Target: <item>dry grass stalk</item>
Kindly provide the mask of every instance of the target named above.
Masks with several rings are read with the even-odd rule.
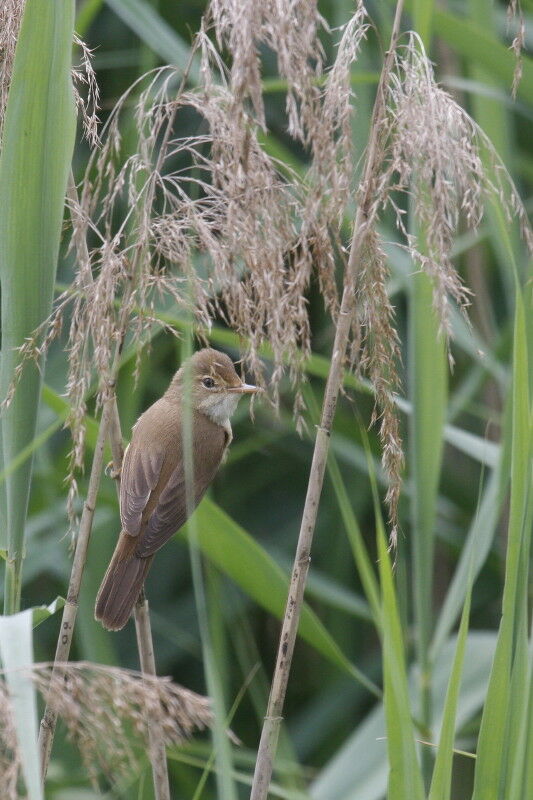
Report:
[[[156,800],[170,800],[170,792],[164,732],[157,718],[148,719],[148,740],[151,766]],[[149,605],[143,588],[135,605],[134,614],[137,643],[142,674],[148,678],[157,676],[149,612]]]
[[[74,555],[66,602],[64,606],[54,661],[56,665],[63,664],[68,661],[78,609],[79,595],[98,491],[102,472],[105,446],[112,413],[114,397],[110,392],[103,409],[91,470],[86,500],[84,504]],[[59,710],[55,703],[55,695],[51,694],[51,701],[47,703],[40,727],[39,742],[41,761],[41,773],[44,782],[46,777]]]
[[[31,669],[32,680],[49,707],[53,707],[66,726],[69,737],[78,748],[92,780],[96,785],[99,774],[104,773],[112,783],[117,783],[121,777],[138,773],[145,759],[150,727],[156,724],[166,746],[180,745],[196,730],[202,730],[213,723],[209,700],[174,683],[168,678],[160,678],[128,670],[85,662],[35,664]],[[19,800],[21,766],[20,755],[9,694],[4,681],[0,679],[0,792],[3,800]]]

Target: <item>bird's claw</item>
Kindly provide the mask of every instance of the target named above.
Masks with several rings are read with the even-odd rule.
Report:
[[[121,474],[121,468],[115,469],[112,459],[105,467],[105,475],[111,479],[116,480],[120,478]]]

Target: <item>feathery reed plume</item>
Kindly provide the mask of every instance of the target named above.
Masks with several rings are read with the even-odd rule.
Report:
[[[433,304],[443,334],[448,344],[451,337],[450,302],[466,312],[471,292],[464,285],[452,259],[452,248],[460,223],[474,231],[481,222],[487,202],[496,198],[508,220],[518,219],[523,237],[531,251],[533,239],[526,212],[512,181],[485,134],[447,92],[437,85],[431,64],[417,35],[411,32],[405,45],[398,46],[385,89],[385,113],[375,137],[381,156],[377,174],[373,178],[373,201],[366,214],[365,222],[366,234],[364,254],[355,284],[357,301],[352,330],[353,342],[350,355],[352,366],[369,375],[377,398],[373,421],[380,419],[380,435],[383,451],[383,462],[389,481],[387,496],[391,526],[391,542],[395,541],[397,508],[403,462],[402,446],[393,398],[399,387],[397,367],[399,355],[393,309],[384,288],[390,271],[380,243],[377,223],[385,208],[395,215],[398,229],[405,239],[405,245],[415,265],[429,274],[433,287]],[[397,199],[402,194],[411,198],[413,213],[424,238],[424,248],[406,228],[403,219],[405,213]],[[365,194],[364,182],[358,189],[359,199]],[[450,365],[453,360],[448,347]]]
[[[231,55],[230,89],[237,104],[244,105],[244,100],[248,97],[252,103],[259,124],[265,128],[264,110],[262,96],[259,45],[265,45],[276,54],[280,76],[286,79],[288,84],[286,104],[289,131],[293,137],[304,142],[309,140],[316,118],[316,105],[319,93],[314,80],[322,73],[323,53],[317,34],[319,27],[325,27],[325,22],[318,12],[316,3],[305,0],[290,0],[282,4],[272,0],[262,3],[240,3],[233,0],[213,0],[210,7],[220,49],[226,47]]]
[[[212,713],[208,699],[174,683],[169,678],[144,675],[134,671],[85,662],[70,662],[63,664],[42,663],[31,666],[30,674],[35,686],[47,703],[51,702],[67,728],[68,736],[78,748],[91,778],[95,783],[98,774],[103,773],[115,784],[122,775],[138,771],[146,752],[150,725],[156,724],[166,746],[177,746],[190,737],[195,730],[203,730],[212,723]],[[0,679],[0,789],[3,800],[18,800],[17,785],[21,764],[16,732],[13,722],[11,701],[4,681]]]
[[[20,25],[25,4],[25,0],[4,0],[0,5],[0,143],[1,141],[5,111],[11,78],[15,51]]]
[[[523,70],[522,63],[522,53],[525,43],[525,38],[526,32],[524,15],[521,7],[520,0],[509,0],[507,8],[507,28],[509,29],[514,22],[516,26],[516,32],[511,45],[511,48],[515,56],[515,68],[513,73],[512,90],[512,96],[515,100]]]
[[[72,76],[76,107],[81,117],[85,138],[94,147],[99,145],[98,127],[100,122],[98,117],[99,97],[99,89],[95,73],[92,64],[93,53],[82,39],[74,34],[74,43],[81,49],[81,62],[79,66],[73,68],[71,72]],[[80,86],[86,86],[86,98],[82,97]]]

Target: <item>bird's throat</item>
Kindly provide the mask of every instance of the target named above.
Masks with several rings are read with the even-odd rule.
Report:
[[[229,427],[229,420],[235,411],[240,398],[239,394],[230,394],[220,393],[207,398],[200,402],[198,408],[203,413],[213,422],[225,428]]]

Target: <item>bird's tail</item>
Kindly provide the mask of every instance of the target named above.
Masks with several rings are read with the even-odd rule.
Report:
[[[107,630],[120,630],[127,622],[141,590],[153,557],[152,556],[141,558],[135,555],[136,539],[125,532],[121,532],[116,548],[97,595],[95,607],[95,617]]]

